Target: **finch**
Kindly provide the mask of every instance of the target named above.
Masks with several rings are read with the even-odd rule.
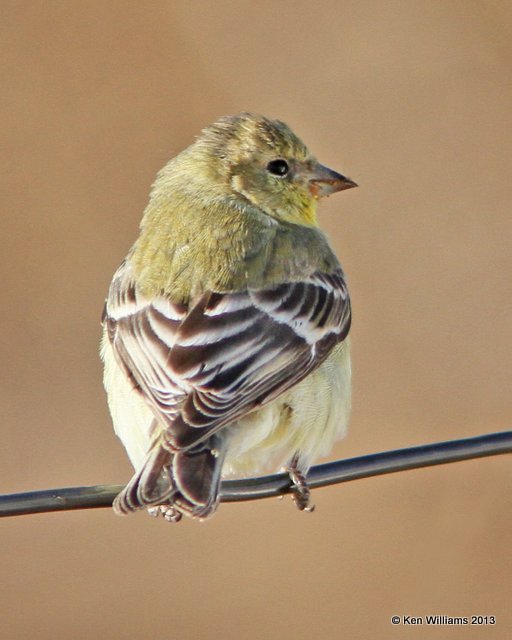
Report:
[[[136,473],[114,502],[115,513],[126,514],[143,508],[170,521],[178,521],[183,514],[200,519],[208,518],[218,507],[221,477],[261,473],[271,465],[285,465],[294,483],[298,508],[311,510],[305,475],[314,460],[330,451],[334,441],[345,433],[350,409],[350,361],[348,335],[351,319],[349,295],[342,269],[316,219],[318,199],[357,185],[352,180],[321,165],[285,123],[248,112],[221,118],[204,130],[194,143],[170,161],[156,177],[140,227],[140,235],[113,277],[104,308],[102,348],[105,388],[116,434],[122,440]]]

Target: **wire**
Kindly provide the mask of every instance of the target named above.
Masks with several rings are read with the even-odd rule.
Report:
[[[326,463],[312,467],[307,476],[308,487],[314,488],[391,473],[512,452],[512,430],[452,441],[443,442],[390,451]],[[110,507],[115,496],[123,489],[124,485],[96,485],[92,486],[54,489],[23,493],[0,495],[0,517],[47,512],[106,507]],[[289,475],[284,473],[254,478],[223,481],[221,487],[221,502],[235,502],[266,498],[289,493],[292,487]]]

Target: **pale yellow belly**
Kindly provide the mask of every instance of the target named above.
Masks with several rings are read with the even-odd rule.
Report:
[[[329,453],[335,441],[345,435],[347,429],[351,403],[350,341],[346,340],[336,348],[320,367],[295,386],[267,405],[249,414],[229,428],[232,434],[224,468],[224,475],[252,475],[279,468],[288,463],[295,454],[299,453],[301,466],[304,471],[318,458]]]

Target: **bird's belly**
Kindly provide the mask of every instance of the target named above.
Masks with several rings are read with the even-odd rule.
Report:
[[[332,352],[322,365],[299,383],[267,405],[252,412],[228,428],[231,439],[226,457],[223,475],[249,475],[261,473],[270,467],[277,468],[289,462],[294,455],[298,454],[300,467],[305,471],[319,457],[329,452],[335,440],[343,436],[346,431],[350,410],[351,384],[350,346],[348,338]]]
[[[147,455],[153,436],[155,422],[153,413],[141,395],[135,391],[130,381],[118,364],[107,336],[104,334],[102,342],[101,353],[104,364],[104,384],[107,394],[109,407],[112,417],[115,432],[122,442],[133,466],[137,470],[142,467]]]

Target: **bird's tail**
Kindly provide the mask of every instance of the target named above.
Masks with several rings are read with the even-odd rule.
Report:
[[[225,442],[216,434],[187,451],[174,453],[169,451],[159,441],[153,445],[141,469],[137,471],[128,484],[115,499],[113,505],[114,511],[120,515],[125,515],[139,509],[160,506],[164,514],[168,508],[198,518],[206,518],[216,510],[218,504],[221,475],[225,452]]]

